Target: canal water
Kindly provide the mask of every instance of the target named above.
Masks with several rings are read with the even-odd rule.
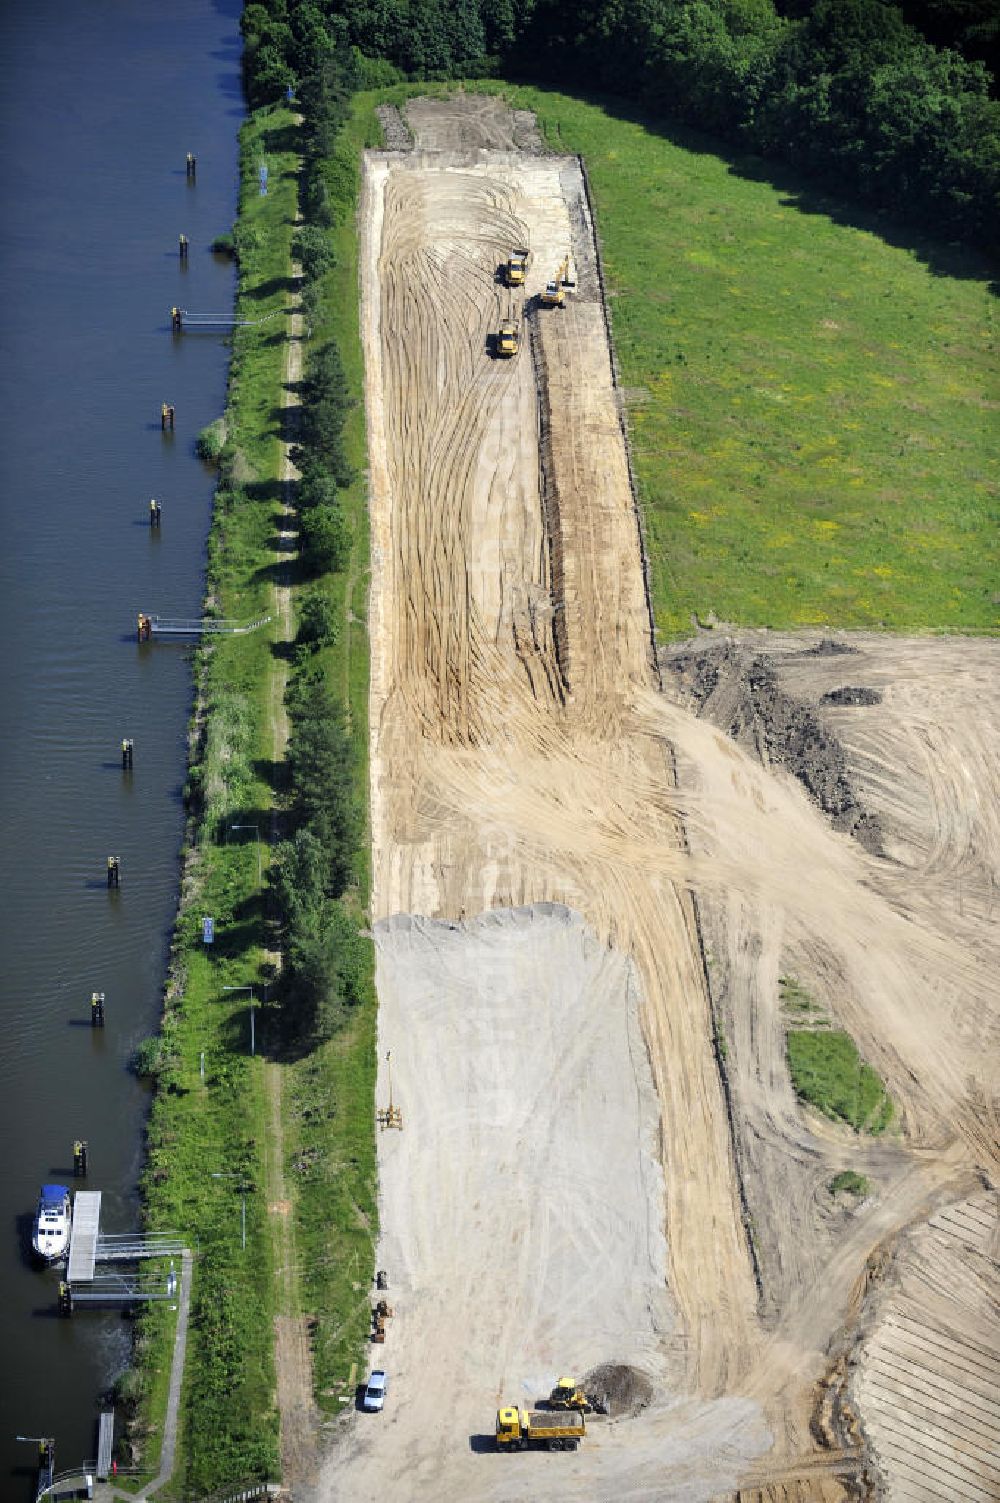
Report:
[[[89,1188],[103,1190],[102,1226],[111,1232],[134,1229],[147,1096],[127,1067],[136,1044],[155,1030],[178,883],[186,729],[192,694],[190,652],[173,645],[136,646],[136,612],[198,615],[214,478],[194,456],[194,437],[224,406],[228,352],[221,337],[169,334],[171,305],[212,316],[232,311],[233,268],[207,248],[234,220],[240,119],[239,0],[87,0],[0,4],[0,715],[0,1028],[0,1499],[33,1499],[35,1449],[15,1436],[55,1436],[57,1470],[94,1456],[98,1399],[127,1361],[129,1325],[119,1314],[83,1311],[68,1321],[56,1317],[57,1273],[30,1266],[29,1227],[41,1182],[71,1182],[73,1140],[90,1143]],[[89,999],[94,989],[106,993],[106,1028],[91,1030]],[[121,858],[121,892],[106,891],[107,855]],[[134,772],[122,776],[121,737],[135,739]],[[176,434],[160,434],[161,402],[176,406]],[[162,501],[162,529],[148,526],[149,498]],[[191,242],[186,269],[176,253],[181,231]],[[187,151],[197,154],[197,182],[185,178]]]

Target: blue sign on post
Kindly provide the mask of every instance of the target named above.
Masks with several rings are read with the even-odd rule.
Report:
[[[203,942],[206,946],[214,942],[214,919],[211,917],[203,917]]]
[[[259,180],[260,196],[266,196],[268,189],[268,168],[266,164],[259,165]]]

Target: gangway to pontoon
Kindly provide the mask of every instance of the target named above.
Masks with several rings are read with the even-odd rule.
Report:
[[[254,320],[238,318],[231,314],[215,316],[200,314],[192,317],[187,310],[174,305],[171,309],[171,329],[173,333],[180,334],[192,329],[202,329],[210,332],[225,329],[258,327],[290,311],[284,307],[274,310],[260,318]]]
[[[137,636],[140,643],[157,639],[177,639],[215,635],[236,635],[247,634],[270,622],[271,616],[267,615],[247,623],[214,617],[192,618],[166,618],[142,612],[137,616]]]

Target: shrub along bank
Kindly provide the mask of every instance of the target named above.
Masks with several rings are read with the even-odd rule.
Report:
[[[372,944],[360,937],[368,897],[364,824],[367,652],[363,648],[366,535],[357,420],[345,382],[330,382],[332,326],[315,315],[336,284],[345,324],[356,318],[356,296],[334,262],[332,227],[307,223],[297,231],[313,316],[300,445],[316,458],[311,482],[330,481],[302,502],[301,518],[320,512],[337,545],[325,551],[302,530],[305,558],[289,560],[275,552],[281,513],[281,407],[302,130],[291,110],[257,110],[242,131],[240,216],[233,237],[240,273],[239,316],[256,324],[235,334],[208,568],[207,610],[247,620],[272,612],[274,579],[290,577],[301,627],[291,647],[276,640],[274,628],[242,637],[215,639],[196,654],[197,701],[188,785],[189,832],[180,909],[159,1041],[140,1051],[139,1067],[155,1080],[143,1187],[148,1225],[178,1230],[196,1253],[178,1461],[165,1497],[200,1496],[246,1479],[280,1475],[272,1331],[278,1304],[265,1190],[265,1143],[271,1128],[264,1070],[279,1064],[286,1074],[283,1167],[300,1231],[304,1298],[320,1314],[316,1337],[317,1384],[345,1386],[367,1325],[367,1296],[376,1221],[373,1126],[374,1016]],[[134,1364],[119,1386],[130,1423],[121,1460],[156,1471],[174,1314],[156,1305],[137,1321]],[[273,760],[273,688],[276,663],[290,654],[288,763]],[[322,447],[332,405],[338,403],[356,459],[340,463]],[[283,931],[289,964],[277,977],[265,957]],[[269,842],[276,805],[289,838],[273,860]],[[269,194],[257,191],[260,160],[269,164]],[[202,943],[202,916],[215,919],[215,942]],[[254,1006],[256,1055],[250,1056],[250,1006]],[[313,421],[312,402],[324,409],[321,425]]]

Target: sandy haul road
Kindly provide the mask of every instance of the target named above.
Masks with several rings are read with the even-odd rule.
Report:
[[[519,153],[501,108],[478,101],[410,106],[415,151],[368,154],[364,172],[362,282],[373,533],[371,779],[382,1103],[388,1050],[405,1132],[380,1138],[381,1265],[389,1269],[395,1313],[386,1347],[372,1349],[393,1379],[387,1414],[344,1426],[316,1496],[344,1500],[390,1491],[410,1499],[711,1499],[744,1484],[744,1497],[838,1499],[864,1465],[843,1372],[874,1262],[907,1225],[974,1188],[991,1155],[985,1114],[996,1014],[986,958],[878,888],[876,864],[793,784],[656,686],[635,519],[612,381],[586,196],[575,160]],[[878,1195],[855,1215],[820,1204],[822,1185],[851,1155],[830,1127],[805,1121],[788,1092],[776,978],[793,961],[897,1084],[920,1154],[892,1145],[878,1150]],[[600,1362],[630,1364],[651,1378],[655,1400],[637,1416],[595,1423],[579,1455],[498,1457],[482,1444],[498,1402],[537,1398],[559,1372]],[[580,284],[564,312],[530,310],[496,280],[497,267],[515,245],[532,246],[528,303],[571,250]],[[490,358],[498,320],[509,310],[523,319],[522,351],[513,362]],[[936,1025],[976,997],[981,1023],[938,1046]],[[707,973],[692,894],[708,916]],[[728,1021],[731,1065],[713,1042]]]

